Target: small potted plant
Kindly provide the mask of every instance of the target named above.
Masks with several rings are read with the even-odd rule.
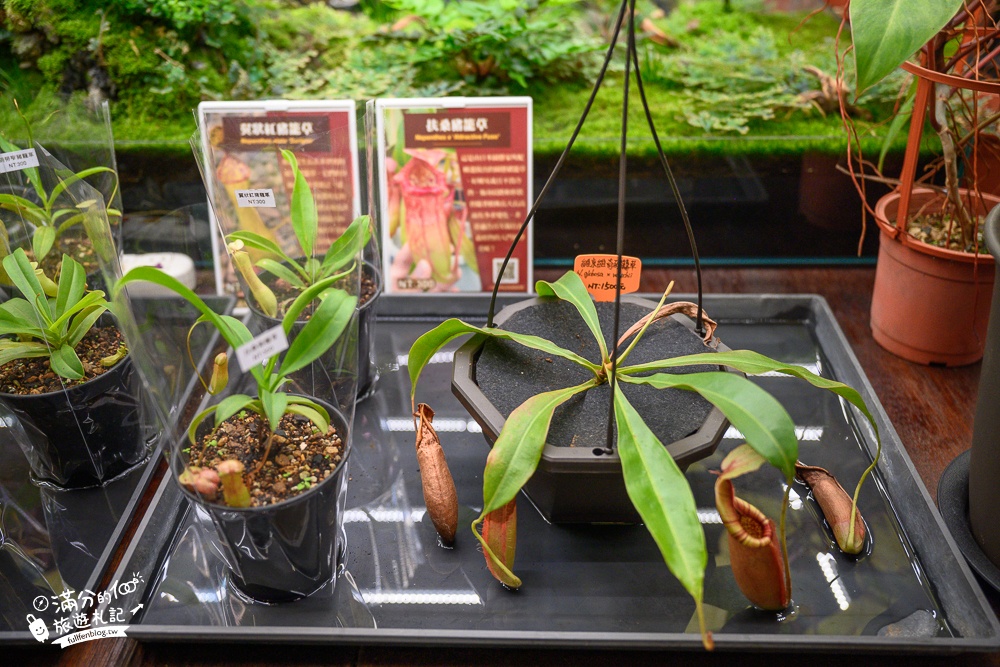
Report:
[[[139,389],[123,335],[107,313],[109,306],[102,291],[88,291],[83,266],[65,254],[62,258],[62,268],[57,282],[52,281],[20,247],[1,261],[5,274],[22,296],[0,303],[0,398],[46,436],[44,449],[26,452],[37,476],[64,486],[87,486],[110,479],[146,458],[146,447],[142,435]]]
[[[350,449],[350,421],[339,408],[318,397],[285,392],[294,374],[323,356],[353,325],[358,298],[321,282],[303,291],[287,308],[280,326],[287,337],[307,307],[313,311],[285,352],[272,354],[259,363],[251,364],[236,391],[193,417],[184,444],[174,449],[170,460],[175,476],[191,500],[209,513],[232,559],[234,583],[245,593],[256,599],[273,602],[297,599],[318,590],[334,578],[340,547],[339,533],[346,488],[346,462]],[[235,351],[255,340],[249,329],[239,320],[213,312],[196,294],[175,279],[154,267],[138,267],[125,274],[114,287],[116,295],[131,282],[148,281],[177,293],[202,313],[192,326],[205,322],[211,324]],[[228,355],[217,355],[207,390],[218,395],[229,385]]]
[[[290,211],[291,224],[302,254],[296,258],[289,256],[276,242],[254,231],[240,230],[227,235],[228,248],[242,282],[249,306],[264,323],[265,328],[275,326],[294,300],[313,285],[334,278],[341,278],[353,269],[358,250],[365,247],[371,238],[372,227],[369,215],[356,218],[320,257],[316,251],[318,235],[318,212],[312,192],[291,151],[282,150],[281,154],[291,167],[294,179]],[[382,288],[380,272],[370,262],[364,262],[362,266],[359,305],[357,391],[358,396],[367,395],[375,380],[372,367],[371,344],[374,328],[374,305]],[[312,308],[308,306],[302,313],[303,319],[295,327],[302,327]],[[255,262],[251,256],[251,251],[260,257]]]
[[[784,508],[797,471],[798,444],[790,416],[772,396],[740,374],[780,373],[801,379],[817,387],[832,391],[859,409],[878,432],[873,419],[859,393],[846,385],[750,351],[713,351],[654,359],[629,366],[624,363],[666,313],[663,300],[629,330],[619,346],[606,343],[596,307],[579,276],[571,271],[554,283],[537,282],[539,319],[549,318],[562,301],[571,305],[581,319],[560,318],[577,331],[568,337],[581,342],[571,350],[539,336],[497,327],[479,327],[451,318],[422,336],[410,348],[408,366],[414,400],[421,371],[437,351],[459,336],[476,333],[478,340],[468,345],[482,347],[485,341],[537,351],[554,366],[578,366],[582,379],[574,384],[557,387],[528,398],[508,414],[488,456],[483,476],[483,507],[471,527],[482,547],[491,573],[508,587],[517,588],[522,583],[512,570],[516,532],[515,497],[534,475],[549,436],[550,427],[586,393],[613,384],[614,442],[627,495],[661,551],[667,565],[694,599],[706,647],[712,645],[702,612],[702,585],[707,556],[705,540],[689,484],[670,452],[646,422],[657,415],[640,413],[633,404],[634,389],[646,387],[696,392],[718,408],[743,435],[752,452],[724,461],[722,474],[726,482],[759,466],[766,460],[786,477]],[[726,528],[745,544],[749,524],[774,537],[752,543],[746,558],[773,566],[779,543],[782,568],[763,571],[751,563],[741,573],[734,567],[740,587],[755,605],[778,610],[789,603],[791,587],[784,536],[784,511],[779,531],[733,495],[731,483],[717,491]],[[877,463],[878,453],[848,503],[821,504],[840,548],[851,553],[860,553],[866,544],[865,530],[857,510],[857,498],[864,480]],[[577,353],[587,329],[596,340],[600,356],[591,360]],[[604,433],[598,413],[594,411],[592,429]],[[531,373],[549,372],[547,363],[537,364]],[[667,370],[694,367],[698,372],[674,373]],[[722,367],[736,369],[739,373],[725,372]],[[760,559],[760,548],[770,555]]]
[[[89,177],[104,173],[116,174],[109,167],[98,166],[75,172],[60,169],[53,171],[57,181],[48,187],[37,166],[22,170],[30,187],[0,194],[0,208],[17,215],[20,229],[13,225],[6,225],[5,235],[23,236],[25,241],[30,237],[31,256],[47,274],[57,278],[59,271],[59,259],[66,253],[85,266],[90,283],[94,283],[99,276],[97,265],[85,236],[79,233],[89,204],[67,201],[66,195],[73,185]],[[0,135],[0,148],[3,152],[18,151],[17,146]],[[106,208],[107,217],[115,219],[114,225],[121,217],[121,212],[113,208]],[[8,243],[0,243],[0,257],[9,252]]]
[[[917,77],[904,105],[913,111],[897,115],[889,134],[900,132],[909,116],[910,127],[903,167],[896,189],[879,201],[873,213],[880,230],[880,246],[872,305],[871,326],[876,341],[891,352],[917,363],[949,365],[971,364],[982,357],[995,269],[982,241],[982,222],[987,211],[1000,202],[1000,198],[984,190],[988,134],[997,117],[1000,82],[992,59],[1000,45],[1000,29],[991,17],[998,5],[994,2],[978,3],[950,0],[922,5],[919,11],[908,11],[896,0],[857,0],[848,5],[858,94],[900,67]],[[883,179],[876,166],[865,161],[858,148],[858,130],[844,111],[850,142],[849,163],[861,178],[857,184],[862,193],[866,176]],[[926,124],[940,141],[941,151],[918,178],[917,169]],[[920,64],[907,61],[918,52]]]

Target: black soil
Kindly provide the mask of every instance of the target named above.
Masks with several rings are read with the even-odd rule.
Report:
[[[287,414],[283,417],[267,452],[267,440],[270,435],[267,420],[252,411],[243,411],[222,423],[219,428],[203,435],[189,453],[189,460],[196,466],[213,468],[225,460],[236,459],[244,465],[243,477],[251,496],[251,505],[255,507],[273,504],[301,494],[320,483],[333,473],[343,459],[344,445],[333,424],[325,434],[319,432],[309,420],[299,415]],[[224,504],[220,487],[217,498],[211,500]],[[266,451],[267,459],[258,471],[258,466]]]
[[[569,361],[507,341],[490,339],[485,345],[476,365],[476,380],[480,388],[505,418],[524,401],[536,394],[579,384],[594,376],[590,371]],[[667,444],[688,436],[699,428],[712,409],[711,404],[693,392],[674,389],[660,390],[645,386],[620,383],[625,395],[661,441]],[[541,336],[596,363],[600,363],[600,352],[596,341],[573,305],[562,301],[551,301],[518,312],[501,326],[507,330]],[[555,411],[548,439],[550,445],[592,448],[605,447],[610,392],[609,385],[605,383],[572,398]],[[689,354],[712,351],[688,327],[668,317],[651,325],[625,362],[626,366]],[[621,333],[650,310],[639,305],[622,303],[620,320]],[[613,303],[598,303],[598,312],[609,350],[613,324]],[[659,372],[689,373],[715,370],[719,367],[697,366]]]
[[[50,369],[49,358],[16,359],[0,366],[0,392],[9,394],[32,395],[54,392],[84,383],[107,372],[110,368],[102,365],[101,360],[116,354],[125,343],[120,331],[114,326],[92,327],[75,349],[84,367],[84,378],[80,380],[72,380],[60,377]]]

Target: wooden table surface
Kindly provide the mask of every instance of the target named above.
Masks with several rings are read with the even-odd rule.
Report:
[[[958,368],[931,368],[912,364],[883,351],[871,338],[868,321],[875,267],[845,267],[837,268],[708,268],[704,274],[705,293],[814,293],[824,296],[829,304],[932,497],[936,497],[937,481],[950,461],[970,446],[980,364]],[[421,648],[352,646],[334,647],[296,647],[265,645],[140,644],[127,638],[91,641],[62,650],[50,647],[13,648],[0,653],[0,664],[21,665],[197,665],[265,664],[374,666],[461,665],[563,665],[582,666],[627,663],[633,667],[696,659],[701,664],[772,665],[787,662],[790,656],[768,654],[632,652],[598,650]],[[814,665],[858,665],[860,660],[897,661],[911,667],[927,665],[1000,665],[1000,653],[921,657],[903,656],[816,655],[806,658]],[[676,280],[675,292],[695,292],[694,270],[680,268],[647,270],[643,275],[642,291],[662,291],[669,280]],[[535,272],[538,278],[555,279],[562,271],[548,269]],[[1000,610],[1000,595],[988,590],[987,595],[995,610]]]

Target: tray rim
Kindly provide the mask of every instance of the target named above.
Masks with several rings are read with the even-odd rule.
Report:
[[[908,542],[918,556],[946,618],[955,631],[954,621],[979,620],[984,634],[975,636],[941,637],[919,640],[876,636],[719,634],[715,637],[718,650],[752,649],[756,650],[853,651],[936,654],[1000,651],[1000,623],[951,535],[824,297],[814,294],[705,294],[706,312],[714,306],[730,310],[718,319],[722,322],[786,321],[801,322],[813,318],[813,333],[839,379],[858,390],[868,404],[882,434],[883,446],[879,468],[888,465],[902,469],[892,479],[893,487],[901,484],[909,502],[907,514],[895,513]],[[143,624],[141,620],[128,628],[128,637],[141,641],[232,641],[317,644],[338,643],[408,646],[496,646],[534,648],[581,647],[581,641],[589,648],[700,649],[700,637],[687,633],[628,633],[460,630],[388,628],[307,628],[291,626],[214,627]],[[461,316],[482,320],[488,297],[476,294],[414,300],[401,295],[385,295],[377,302],[377,322],[431,322]],[[159,482],[159,486],[114,575],[126,574],[145,533],[171,483],[169,470]],[[911,537],[913,527],[937,527],[933,544],[925,541],[918,545]],[[939,590],[941,578],[930,574],[943,570],[946,578],[955,579],[960,589]],[[857,432],[871,456],[876,444],[869,429]],[[974,620],[954,615],[973,602],[980,617]],[[191,508],[175,505],[167,520],[178,522]],[[497,304],[506,305],[533,295],[499,295]],[[952,557],[947,568],[931,553],[933,549]],[[893,508],[901,503],[896,492],[888,497]],[[678,294],[673,299],[691,299],[694,295]],[[641,296],[659,298],[649,293],[637,293]],[[958,577],[954,572],[954,562],[958,563]],[[444,307],[430,310],[431,304]]]

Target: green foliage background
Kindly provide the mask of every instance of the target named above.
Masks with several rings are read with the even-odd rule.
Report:
[[[283,0],[0,0],[0,76],[7,98],[17,98],[33,123],[67,103],[110,98],[117,144],[179,151],[194,128],[192,111],[200,100],[279,98],[302,99],[392,96],[526,94],[535,99],[535,152],[543,156],[561,151],[582,109],[601,58],[617,3],[601,0],[362,0],[353,11],[333,9],[323,2]],[[762,0],[734,0],[732,12],[725,12],[723,0],[678,0],[676,9],[665,14],[650,0],[638,2],[637,20],[648,18],[678,44],[665,47],[640,34],[641,68],[655,120],[668,153],[783,153],[810,149],[839,152],[846,142],[839,118],[807,98],[821,87],[819,79],[805,70],[807,64],[831,75],[836,71],[834,39],[838,21],[824,12],[800,26],[803,16],[762,12]],[[605,157],[617,154],[623,65],[618,57],[579,142],[578,154]],[[904,82],[893,76],[860,101],[876,121],[860,127],[876,151],[895,96]],[[631,153],[648,157],[654,150],[637,103],[630,118]],[[0,128],[10,131],[16,122],[8,99],[0,107]]]

